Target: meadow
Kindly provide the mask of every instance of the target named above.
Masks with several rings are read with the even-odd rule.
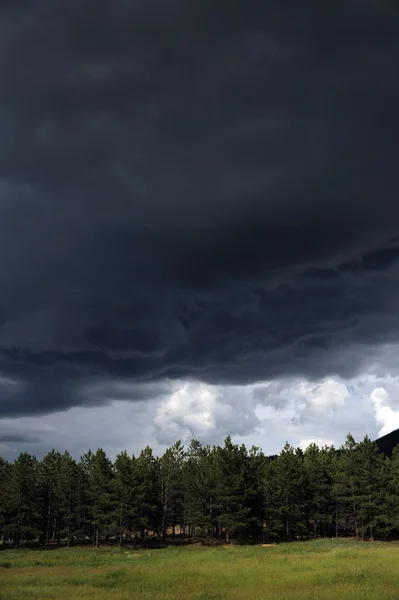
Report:
[[[170,547],[159,550],[131,550],[108,547],[41,550],[0,551],[0,600],[70,600],[130,600],[134,599],[197,600],[243,599],[248,600],[397,600],[399,593],[399,545],[395,543],[359,542],[342,539],[331,539],[279,544],[275,547],[249,546],[229,546],[212,548],[196,545],[185,547]]]

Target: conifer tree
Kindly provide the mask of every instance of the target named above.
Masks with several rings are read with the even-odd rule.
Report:
[[[303,460],[303,452],[299,449],[295,449],[287,443],[274,463],[274,483],[276,492],[274,497],[274,501],[277,505],[276,510],[279,520],[283,524],[284,536],[286,540],[291,539],[295,536],[303,536],[307,531],[307,525],[309,517],[307,499],[308,495],[308,481]]]
[[[162,521],[161,528],[163,540],[166,540],[167,528],[170,523],[174,528],[177,518],[181,516],[182,494],[182,470],[184,454],[184,449],[180,441],[179,441],[165,451],[159,462],[160,484],[160,499],[162,510]]]
[[[260,448],[254,446],[250,449],[247,461],[245,489],[246,487],[246,502],[249,510],[246,520],[247,531],[253,538],[260,537],[263,541],[265,529],[265,514],[264,487],[264,482],[266,463],[266,458]]]
[[[60,528],[59,535],[66,539],[67,546],[70,546],[73,538],[80,535],[80,517],[81,495],[81,488],[80,481],[81,475],[79,466],[67,451],[61,456],[59,464],[60,466],[60,471],[58,480],[57,495],[59,499],[59,504]]]
[[[314,443],[309,445],[304,454],[304,466],[307,476],[309,497],[308,498],[310,523],[313,528],[313,534],[315,538],[318,535],[329,535],[332,526],[334,513],[334,500],[331,493],[333,472],[333,458],[335,454],[335,449],[326,447],[320,448]]]
[[[385,487],[384,504],[381,511],[385,515],[380,526],[384,534],[388,539],[393,536],[398,537],[399,535],[399,444],[393,450],[391,458],[386,457],[384,462],[383,477],[382,483]]]
[[[248,480],[246,471],[249,465],[247,458],[247,451],[244,445],[239,446],[233,443],[229,435],[225,440],[224,446],[215,448],[212,454],[213,456],[214,468],[217,478],[214,493],[218,514],[219,530],[220,536],[224,530],[226,543],[230,541],[231,537],[236,535],[246,529],[248,522],[247,520],[250,510],[246,502],[248,490],[246,486]]]
[[[42,539],[48,545],[50,541],[54,543],[57,541],[60,528],[60,507],[62,491],[60,487],[59,482],[61,467],[61,454],[53,449],[43,457],[38,466],[38,482],[40,498],[41,511],[41,521]]]
[[[353,534],[358,540],[359,536],[359,512],[360,478],[358,445],[351,434],[348,434],[344,445],[341,447],[335,467],[333,491],[335,499],[336,509],[336,531],[342,530],[345,534]]]
[[[358,496],[359,534],[363,540],[366,539],[374,540],[376,529],[377,531],[384,519],[383,508],[385,501],[386,490],[384,485],[385,465],[385,461],[383,455],[378,452],[377,446],[367,435],[362,442],[358,445],[357,450],[358,458],[357,463],[359,490]]]
[[[121,546],[122,546],[124,537],[131,532],[137,520],[136,507],[134,501],[135,495],[137,492],[137,475],[135,467],[135,459],[130,457],[125,451],[117,455],[114,465],[115,467],[115,476],[113,480],[112,496],[114,509],[113,520],[113,524],[117,532]]]
[[[207,458],[209,454],[209,447],[203,447],[198,440],[192,440],[186,451],[182,472],[182,480],[184,500],[184,521],[188,528],[188,534],[189,540],[197,531],[204,535],[206,529],[210,534],[212,527],[210,479]]]
[[[88,489],[90,496],[91,522],[92,528],[92,536],[95,546],[99,547],[99,541],[102,536],[108,537],[111,532],[111,527],[112,519],[111,514],[112,510],[112,491],[113,469],[112,463],[101,448],[94,453],[88,452],[82,459],[88,480]]]
[[[10,483],[10,504],[11,511],[10,520],[10,524],[15,546],[18,549],[22,540],[24,540],[28,543],[36,538],[41,533],[40,524],[39,502],[38,485],[38,462],[35,457],[24,451],[18,456],[13,465],[12,473]]]
[[[12,470],[13,468],[11,464],[0,457],[0,536],[3,536],[3,542],[5,545],[9,532],[9,526],[11,515],[11,511],[12,507],[11,502],[11,486]]]
[[[161,527],[161,512],[160,499],[161,495],[160,484],[159,460],[156,459],[151,448],[148,445],[140,454],[136,460],[137,486],[135,497],[135,501],[137,506],[137,523],[141,536],[150,530],[154,532],[160,531]]]
[[[52,450],[39,461],[28,453],[21,453],[12,464],[0,458],[0,533],[4,543],[13,540],[15,547],[34,541],[71,544],[75,540],[91,539],[96,546],[102,541],[117,536],[120,544],[133,535],[146,544],[146,535],[166,541],[170,527],[174,538],[175,526],[180,525],[181,542],[187,536],[207,535],[228,541],[237,538],[269,539],[274,538],[289,540],[309,535],[353,535],[365,540],[399,537],[399,448],[395,449],[391,458],[378,453],[376,444],[367,437],[358,444],[349,433],[344,445],[337,451],[333,448],[319,448],[313,443],[304,452],[287,444],[278,456],[267,457],[256,447],[248,452],[244,445],[234,444],[229,436],[222,446],[204,447],[194,439],[187,449],[179,442],[169,447],[161,457],[155,457],[150,447],[145,448],[136,459],[121,451],[113,463],[102,449],[87,452],[78,463],[68,454]]]

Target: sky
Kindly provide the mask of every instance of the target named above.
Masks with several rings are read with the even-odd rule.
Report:
[[[399,427],[399,225],[398,114],[399,6],[395,0],[296,1],[144,0],[2,1],[0,9],[0,402],[0,456],[11,459],[24,449],[40,457],[53,447],[78,455],[101,446],[113,457],[123,448],[134,454],[149,444],[159,453],[176,440],[218,444],[229,434],[235,441],[258,446],[269,454],[279,453],[286,440],[296,446],[342,444],[349,431],[360,440],[366,433],[373,439]]]

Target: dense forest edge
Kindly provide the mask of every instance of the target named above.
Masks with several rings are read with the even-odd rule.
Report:
[[[174,543],[184,544],[201,541],[205,544],[269,542],[310,538],[352,536],[359,540],[392,539],[399,538],[399,445],[385,455],[367,436],[359,443],[349,433],[342,448],[310,446],[304,451],[286,444],[278,456],[267,456],[258,448],[234,444],[229,436],[222,446],[204,446],[194,439],[187,448],[177,441],[158,458],[148,446],[136,457],[121,451],[113,463],[102,449],[87,452],[78,462],[67,452],[50,451],[41,461],[24,451],[12,463],[0,458],[0,548],[46,547],[109,543],[150,547]]]

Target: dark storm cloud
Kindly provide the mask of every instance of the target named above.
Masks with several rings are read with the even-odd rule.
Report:
[[[330,373],[354,374],[370,356],[370,346],[398,341],[399,224],[397,159],[399,18],[396,2],[290,2],[149,1],[81,2],[2,3],[0,30],[0,323],[1,375],[19,383],[18,393],[0,385],[0,411],[8,416],[52,411],[88,402],[81,390],[88,381],[119,378],[143,384],[165,378],[191,377],[214,382],[249,382],[289,374],[320,376]]]
[[[0,432],[0,443],[6,443],[29,444],[33,444],[37,443],[41,441],[39,437],[29,435],[22,432],[8,433],[10,432],[4,433]]]

